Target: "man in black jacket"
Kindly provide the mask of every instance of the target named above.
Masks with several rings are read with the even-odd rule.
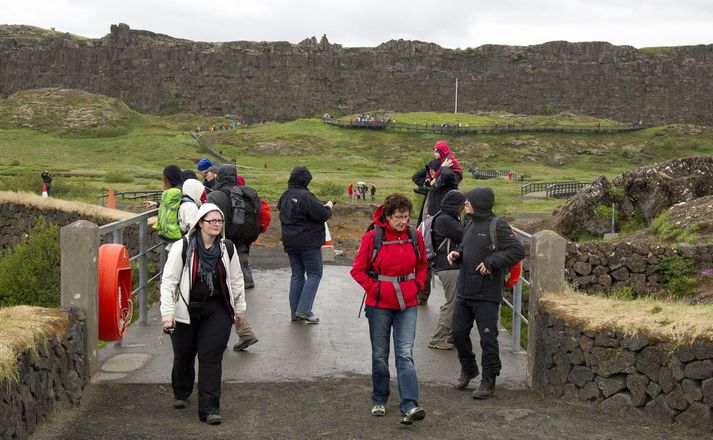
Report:
[[[497,320],[504,287],[504,277],[511,265],[523,259],[525,255],[523,246],[510,227],[503,219],[497,218],[495,233],[496,243],[491,242],[490,225],[495,216],[492,211],[494,203],[494,192],[488,187],[479,187],[465,193],[465,212],[471,221],[466,226],[461,245],[448,255],[448,261],[461,263],[452,320],[452,332],[461,367],[461,373],[455,385],[455,389],[466,389],[470,381],[479,375],[478,366],[472,348],[470,336],[474,321],[477,325],[482,353],[481,363],[483,370],[483,374],[480,385],[472,394],[472,398],[483,399],[490,397],[494,391],[496,376],[500,374],[501,364],[499,354]]]
[[[325,205],[306,188],[313,178],[307,167],[299,166],[294,168],[288,181],[288,188],[281,196],[278,202],[284,251],[288,254],[292,274],[290,284],[289,297],[292,321],[304,321],[309,324],[319,324],[319,318],[313,314],[312,308],[322,275],[323,266],[321,248],[325,243],[325,222],[331,217],[333,202],[329,200]]]
[[[231,224],[232,206],[229,194],[232,188],[237,185],[237,169],[232,165],[221,165],[218,169],[216,173],[214,190],[209,193],[206,198],[206,202],[216,204],[220,209],[226,219],[225,230],[226,238],[232,241],[238,255],[244,279],[246,289],[254,287],[253,275],[249,263],[249,252],[251,243],[245,243],[245,241],[236,230],[235,226]],[[241,351],[252,345],[259,341],[253,330],[246,320],[243,320],[243,324],[236,327],[236,332],[239,336],[239,340],[232,348],[236,351]]]
[[[460,266],[456,264],[450,264],[447,258],[448,254],[460,244],[462,239],[464,228],[460,221],[460,213],[463,208],[465,197],[460,191],[450,190],[441,201],[441,211],[435,214],[432,225],[432,234],[433,244],[436,254],[432,264],[433,273],[441,280],[446,300],[441,307],[437,326],[428,343],[429,348],[448,350],[453,348],[451,325],[453,306]]]

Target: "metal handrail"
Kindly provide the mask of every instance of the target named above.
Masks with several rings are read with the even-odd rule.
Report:
[[[113,234],[112,241],[119,244],[123,243],[123,231],[126,227],[138,224],[139,229],[138,233],[139,251],[136,255],[130,256],[129,261],[132,262],[138,260],[139,266],[139,286],[131,292],[132,297],[138,293],[139,299],[139,324],[147,324],[148,306],[148,293],[147,288],[149,283],[161,276],[163,265],[159,269],[156,275],[147,280],[148,266],[148,261],[147,256],[149,252],[160,247],[161,259],[165,253],[165,243],[162,242],[147,248],[149,231],[148,228],[148,219],[158,213],[158,209],[153,209],[132,217],[103,225],[99,227],[99,235],[102,236],[111,233]]]
[[[589,185],[592,181],[561,181],[557,182],[532,182],[521,186],[521,196],[531,192],[546,191],[554,185],[569,184],[575,184],[582,187]]]
[[[506,305],[513,310],[512,317],[512,327],[513,345],[512,350],[515,354],[523,351],[520,345],[521,342],[520,333],[523,320],[529,326],[529,321],[522,313],[522,285],[526,284],[530,287],[530,281],[524,278],[524,270],[513,290],[513,300],[512,304],[504,298],[503,299]],[[512,228],[516,235],[524,242],[531,243],[531,235],[519,229],[512,227]]]

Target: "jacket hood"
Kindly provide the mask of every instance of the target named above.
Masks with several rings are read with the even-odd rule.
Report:
[[[450,149],[447,142],[445,140],[441,140],[436,143],[433,150],[438,152],[441,160],[442,160],[450,153]]]
[[[492,214],[492,209],[494,205],[495,195],[491,188],[487,187],[477,187],[466,192],[465,196],[475,210],[475,215]]]
[[[202,198],[202,195],[205,190],[205,188],[201,182],[195,179],[188,179],[184,181],[182,189],[184,195],[190,198],[200,207]]]
[[[298,166],[293,169],[287,184],[294,185],[306,188],[312,180],[312,176],[310,172],[306,167],[302,166]]]
[[[440,204],[441,210],[454,217],[457,217],[466,198],[460,191],[456,190],[451,190],[445,195]]]
[[[215,189],[220,190],[226,190],[227,193],[232,187],[237,185],[237,172],[235,166],[226,164],[219,167],[216,174],[216,185]]]
[[[172,188],[180,188],[183,183],[183,172],[181,168],[176,165],[169,165],[164,168],[163,173]]]
[[[210,203],[205,203],[200,206],[196,215],[196,220],[191,226],[189,230],[186,235],[188,238],[192,234],[198,229],[198,225],[199,221],[209,213],[213,211],[217,211],[221,213],[221,215],[225,220],[225,217],[222,212],[216,204]],[[225,222],[223,228],[221,232],[221,237],[225,237]]]
[[[386,229],[395,233],[399,233],[389,224],[389,222],[386,217],[384,210],[384,206],[380,204],[376,209],[374,213],[373,220],[374,224],[382,227]]]

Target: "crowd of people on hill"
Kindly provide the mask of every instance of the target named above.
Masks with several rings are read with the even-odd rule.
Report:
[[[389,351],[393,341],[400,402],[400,422],[407,425],[425,418],[425,409],[419,404],[419,389],[413,355],[418,305],[428,304],[432,274],[441,280],[445,297],[435,328],[427,343],[431,349],[455,350],[462,370],[453,387],[463,391],[475,377],[481,376],[480,384],[471,394],[476,400],[491,397],[500,368],[497,320],[507,269],[524,257],[523,247],[506,222],[492,212],[496,197],[490,188],[482,187],[460,192],[463,169],[446,141],[438,141],[433,148],[433,158],[411,176],[424,200],[418,215],[418,229],[410,225],[415,213],[411,200],[401,193],[388,194],[374,212],[372,224],[364,235],[350,273],[364,291],[364,310],[368,322],[372,356],[371,415],[384,417],[390,393]],[[187,408],[196,374],[194,363],[198,356],[198,416],[208,424],[221,424],[220,407],[221,361],[233,325],[240,339],[232,348],[240,352],[259,341],[248,321],[245,290],[255,286],[249,261],[250,247],[270,223],[270,209],[232,165],[217,165],[206,157],[197,162],[196,170],[182,170],[176,165],[168,165],[162,174],[164,186],[156,227],[169,249],[161,285],[161,312],[164,331],[170,333],[174,352],[172,383],[175,408]],[[312,311],[322,276],[322,246],[325,241],[325,222],[332,217],[333,201],[323,203],[308,188],[313,176],[307,167],[297,165],[290,174],[287,187],[277,203],[284,247],[291,269],[288,297],[291,321],[317,325],[321,319]],[[346,189],[352,200],[375,199],[376,187],[359,181]],[[479,331],[482,357],[477,363],[470,336],[474,324]]]
[[[220,130],[228,130],[235,129],[241,126],[247,124],[244,119],[235,119],[229,123],[209,124],[205,131],[212,132]],[[193,131],[193,137],[196,138],[200,137],[202,135],[203,131],[199,125]]]
[[[370,113],[368,114],[361,114],[351,121],[353,124],[356,123],[378,123],[383,121],[383,119],[377,115],[375,114]]]

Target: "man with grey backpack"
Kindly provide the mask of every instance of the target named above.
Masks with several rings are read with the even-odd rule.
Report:
[[[451,190],[443,198],[440,205],[440,211],[434,215],[431,225],[430,237],[431,241],[426,247],[433,246],[432,270],[435,276],[439,278],[443,286],[445,297],[445,303],[441,306],[437,325],[428,342],[428,347],[434,349],[449,350],[454,347],[451,329],[452,313],[460,264],[450,265],[446,256],[461,243],[464,227],[460,220],[460,216],[465,200],[464,194],[457,190]],[[425,241],[428,234],[424,234]]]

